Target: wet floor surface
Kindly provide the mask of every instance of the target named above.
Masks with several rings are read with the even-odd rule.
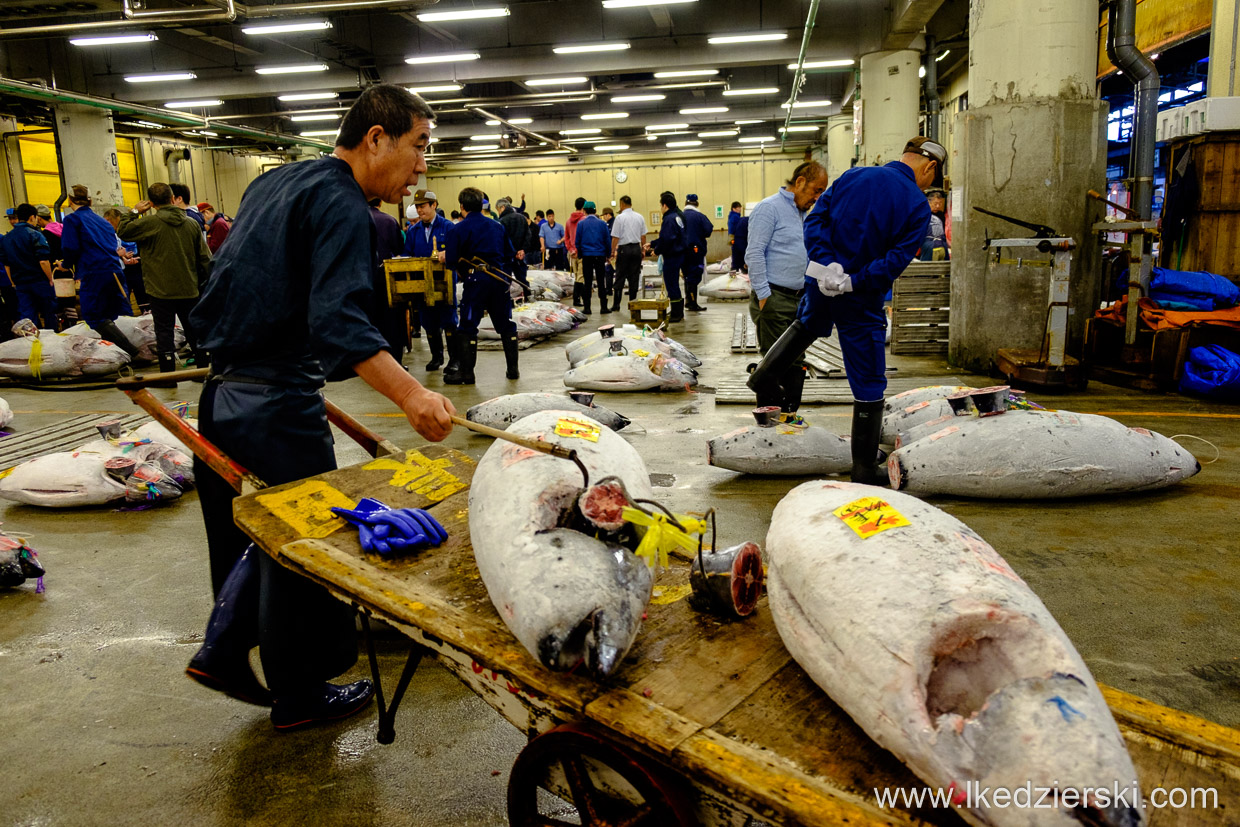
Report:
[[[35,596],[32,585],[0,592],[0,760],[0,825],[170,824],[504,825],[505,780],[525,738],[439,666],[423,664],[400,711],[395,745],[375,744],[375,712],[302,733],[275,735],[263,710],[225,698],[187,680],[181,672],[198,645],[211,603],[205,542],[196,494],[163,508],[122,514],[108,507],[61,511],[0,504],[4,530],[27,536],[48,570],[46,593]],[[1240,489],[1240,408],[1164,394],[1146,394],[1095,383],[1084,393],[1061,397],[1031,391],[1030,396],[1049,406],[1109,415],[1131,426],[1201,437],[1218,446],[1222,458],[1185,483],[1162,492],[1073,502],[993,502],[932,498],[991,542],[1047,604],[1101,682],[1232,727],[1240,726],[1240,582],[1235,525]],[[674,510],[720,509],[721,542],[762,541],[775,503],[801,479],[749,478],[706,465],[705,440],[753,421],[744,405],[716,405],[712,393],[599,394],[596,401],[633,419],[623,433],[645,459],[659,497]],[[566,334],[521,353],[522,380],[505,381],[502,352],[480,352],[477,387],[443,389],[437,373],[426,384],[449,394],[459,410],[502,393],[561,389]],[[754,356],[730,354],[732,320],[745,306],[729,302],[691,316],[672,333],[703,359],[702,386],[739,376]],[[46,426],[83,412],[131,412],[130,402],[117,391],[48,392],[0,389],[16,413],[17,430]],[[329,386],[328,397],[403,447],[420,442],[393,407],[357,379]],[[993,380],[959,374],[937,359],[892,359],[902,376],[957,377],[979,385]],[[811,421],[847,433],[849,408],[813,406],[801,412]],[[396,640],[381,646],[385,683],[394,686],[405,654]],[[446,443],[479,458],[490,441],[458,431]],[[363,460],[361,449],[341,437],[336,447],[341,465]],[[405,362],[420,380],[428,352],[419,340]],[[198,385],[154,392],[165,400],[196,399]],[[1210,446],[1184,442],[1204,462],[1214,457]],[[595,315],[585,329],[617,317]]]

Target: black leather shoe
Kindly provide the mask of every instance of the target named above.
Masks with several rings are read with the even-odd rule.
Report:
[[[244,702],[260,706],[272,707],[272,698],[270,692],[259,683],[247,661],[231,664],[210,662],[210,658],[204,655],[207,647],[203,647],[190,662],[185,671],[187,676],[206,687],[223,693]]]
[[[357,713],[368,705],[375,692],[371,680],[364,679],[353,683],[341,686],[325,683],[321,692],[307,697],[275,698],[272,707],[271,720],[277,730],[288,731],[324,722],[341,719]]]

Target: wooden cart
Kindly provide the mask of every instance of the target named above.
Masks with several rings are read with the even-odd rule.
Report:
[[[538,810],[542,786],[576,806],[585,825],[745,825],[753,817],[784,825],[963,824],[954,811],[879,808],[874,789],[921,788],[921,783],[896,759],[869,739],[793,661],[775,630],[764,600],[752,617],[731,622],[695,612],[688,605],[687,564],[662,573],[638,639],[616,674],[606,682],[547,670],[511,635],[491,604],[475,565],[469,538],[467,500],[475,462],[462,453],[438,445],[383,455],[393,447],[350,420],[343,426],[377,456],[365,463],[237,498],[234,511],[237,524],[278,562],[318,582],[361,612],[374,678],[380,679],[367,618],[381,617],[411,639],[411,654],[389,705],[379,687],[380,741],[391,742],[395,710],[421,657],[429,653],[531,739],[513,767],[508,788],[509,815],[513,826],[568,824]],[[1220,810],[1148,810],[1151,826],[1240,824],[1240,733],[1109,688],[1104,690],[1136,764],[1146,794],[1155,787],[1216,788]],[[444,546],[392,560],[361,552],[356,532],[326,512],[331,505],[351,504],[366,495],[399,507],[426,507],[450,533]]]

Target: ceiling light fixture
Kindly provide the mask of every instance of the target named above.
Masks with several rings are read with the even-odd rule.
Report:
[[[680,115],[700,115],[725,113],[729,111],[729,107],[700,107],[696,108],[687,108],[679,110]]]
[[[210,99],[206,100],[176,101],[165,103],[165,108],[174,109],[190,109],[211,107],[223,105],[224,101],[217,99]]]
[[[801,68],[807,70],[811,69],[834,68],[839,68],[851,66],[855,64],[855,59],[839,59],[834,60],[808,61],[801,65]],[[787,68],[791,70],[796,70],[798,63],[790,63]]]
[[[488,7],[486,8],[464,9],[449,11],[429,12],[417,14],[417,19],[421,22],[427,23],[444,22],[496,18],[510,15],[508,7]]]
[[[698,0],[603,0],[603,8],[610,9],[629,8],[689,3],[694,2]]]
[[[411,56],[405,59],[405,62],[410,65],[419,65],[452,62],[458,62],[471,61],[480,59],[480,53],[476,52],[464,52],[460,53],[432,54]]]
[[[611,120],[626,119],[630,116],[628,112],[614,112],[612,113],[593,113],[580,116],[582,121],[605,120]]]
[[[316,92],[314,93],[303,93],[280,95],[277,99],[282,102],[295,102],[338,99],[340,93],[334,92]]]
[[[629,95],[613,96],[610,102],[614,104],[625,103],[650,102],[666,100],[666,95],[661,94],[643,94],[639,95]]]
[[[577,44],[552,47],[555,54],[573,54],[603,52],[621,51],[628,50],[631,45],[627,42],[614,42],[610,43]]]
[[[142,75],[127,75],[123,77],[127,82],[134,83],[139,83],[173,81],[190,80],[197,78],[196,73],[190,72],[171,72],[169,73],[141,74]]]
[[[541,86],[572,85],[587,83],[590,78],[583,76],[570,76],[568,77],[538,78],[525,80],[525,85],[530,86],[537,87]]]
[[[500,149],[499,144],[467,144],[461,147],[462,151],[487,151]]]
[[[675,141],[667,142],[665,146],[668,148],[679,148],[694,147],[702,145],[702,140],[686,140],[684,141]]]
[[[333,137],[339,134],[339,129],[335,130],[323,130],[309,131],[300,133],[300,137]]]
[[[714,76],[718,74],[718,69],[698,69],[694,70],[676,70],[655,72],[653,76],[657,79],[691,77],[703,77]]]
[[[817,132],[821,127],[814,125],[794,125],[789,127],[780,127],[778,131],[782,133]]]
[[[446,92],[458,92],[464,87],[458,83],[446,83],[442,84],[414,87],[407,87],[407,91],[415,94],[419,94]]]
[[[295,115],[291,115],[291,120],[295,122],[306,122],[335,120],[340,118],[342,114],[335,112],[320,112],[318,113],[311,113]]]
[[[149,42],[158,40],[156,35],[150,32],[139,34],[127,34],[109,35],[75,38],[70,39],[70,44],[78,46],[117,45]]]
[[[797,109],[805,108],[822,107],[830,106],[832,102],[826,99],[819,99],[815,100],[799,100],[792,105],[792,108]],[[782,109],[788,109],[790,105],[786,102],[780,105]]]
[[[560,130],[559,134],[564,135],[594,135],[599,134],[603,131],[599,128],[581,128],[579,129],[570,129]]]
[[[513,118],[507,119],[507,123],[517,125],[524,125],[533,123],[533,119],[529,118]],[[491,126],[500,126],[503,122],[496,120],[487,120],[484,125]]]
[[[787,33],[768,32],[770,33],[758,33],[739,35],[714,36],[708,37],[708,43],[714,45],[734,44],[743,43],[758,42],[779,41],[787,39]]]
[[[770,142],[776,140],[773,136],[749,136],[745,137],[742,137],[738,139],[740,143],[753,143]]]
[[[951,53],[951,49],[946,50],[940,55],[936,58],[936,62],[942,61],[945,58]]]
[[[470,141],[483,141],[487,140],[494,141],[502,136],[491,133],[487,133],[468,136]]]
[[[593,148],[597,151],[620,151],[629,149],[629,144],[605,144],[603,145],[598,145]]]
[[[722,95],[730,97],[752,95],[766,95],[779,94],[779,87],[755,87],[753,88],[735,88],[723,90]]]
[[[761,123],[764,121],[760,119],[741,119],[736,121],[735,119],[734,124],[739,126],[742,125],[749,125]]]
[[[698,133],[698,138],[732,137],[739,134],[739,130],[733,129],[728,129],[726,130],[717,130],[701,132]]]
[[[303,21],[279,24],[248,26],[242,28],[243,33],[250,35],[262,35],[292,33],[314,31],[322,31],[332,28],[332,23],[328,21]]]
[[[164,128],[164,125],[146,121],[134,121],[137,125],[149,128],[155,128],[157,129]]]
[[[665,124],[653,124],[645,126],[648,132],[662,131],[679,130],[687,129],[689,125],[686,123],[669,123]]]
[[[314,72],[325,71],[330,67],[325,63],[313,63],[309,64],[304,64],[277,66],[255,67],[255,73],[262,75],[289,74],[308,72]]]

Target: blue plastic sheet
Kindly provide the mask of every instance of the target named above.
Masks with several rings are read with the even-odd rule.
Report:
[[[1208,311],[1232,307],[1240,303],[1240,288],[1224,277],[1206,272],[1192,271],[1178,271],[1155,267],[1151,278],[1149,297],[1165,306],[1173,304],[1190,307],[1197,310]]]
[[[1217,345],[1194,347],[1188,353],[1180,383],[1181,392],[1201,395],[1232,401],[1240,400],[1240,355]]]

